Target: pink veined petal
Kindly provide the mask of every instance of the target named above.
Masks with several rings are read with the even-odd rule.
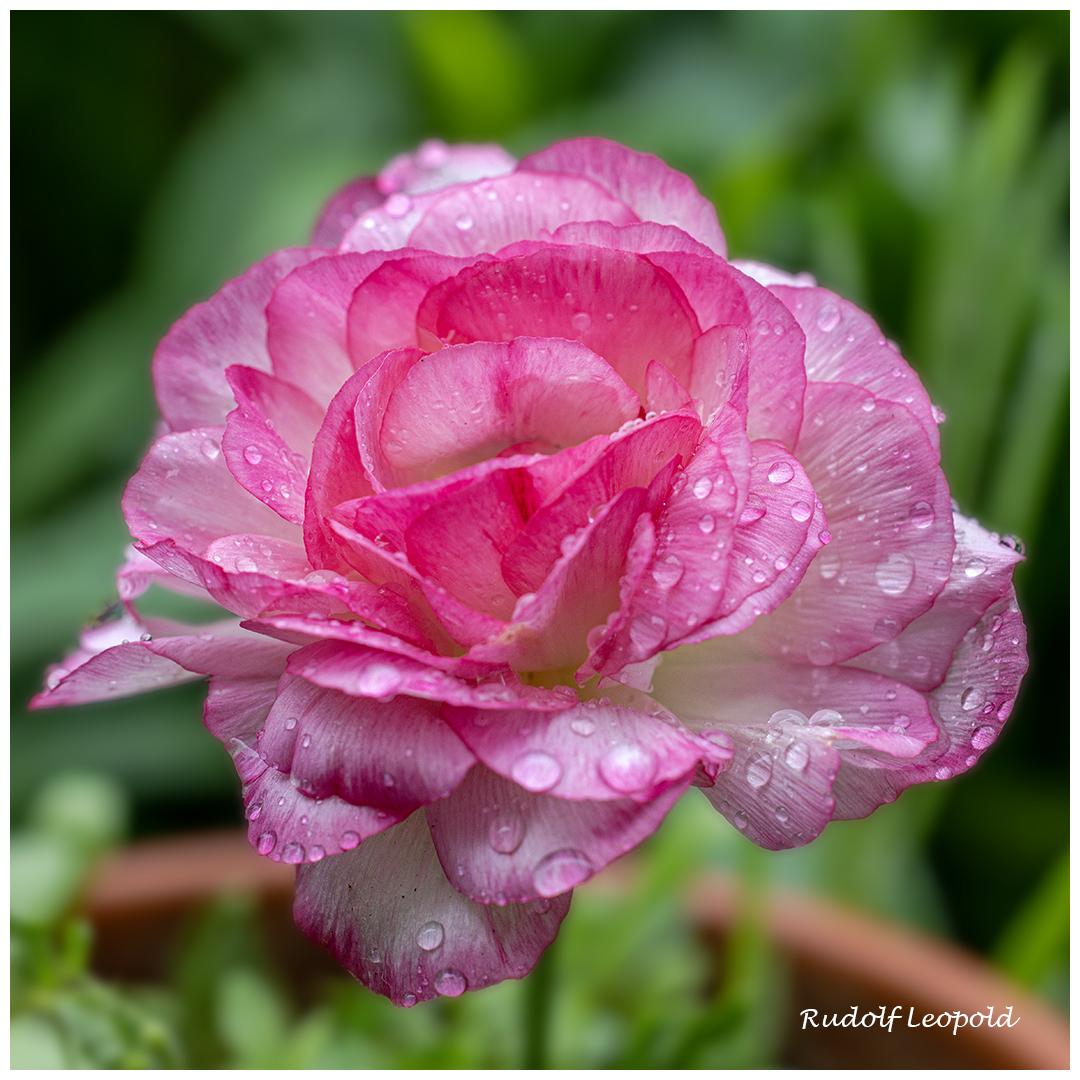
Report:
[[[697,416],[683,412],[663,415],[613,435],[601,453],[580,472],[573,476],[534,513],[503,559],[503,577],[516,593],[535,592],[543,582],[560,552],[563,538],[587,525],[590,511],[605,504],[621,491],[631,487],[649,487],[657,473],[670,464],[676,455],[685,463],[689,460],[701,435],[701,426]],[[658,494],[661,502],[666,491]]]
[[[428,139],[414,152],[401,154],[391,160],[380,172],[377,181],[379,191],[388,196],[396,192],[412,195],[510,173],[517,164],[516,159],[496,144],[459,144],[449,145],[440,139]]]
[[[316,799],[337,795],[353,805],[373,806],[401,816],[438,798],[445,798],[459,783],[476,760],[439,715],[440,703],[403,695],[377,700],[372,697],[359,697],[315,685],[303,678],[287,674],[282,678],[275,701],[259,738],[259,754],[270,766],[290,776],[292,784],[303,794]]]
[[[336,248],[358,217],[365,211],[383,203],[384,197],[377,184],[375,177],[361,177],[350,182],[332,196],[325,204],[312,234],[312,243],[322,248]]]
[[[824,506],[831,541],[810,566],[787,603],[749,630],[746,645],[820,664],[845,661],[890,638],[930,608],[949,576],[954,543],[948,488],[934,452],[916,418],[904,406],[879,401],[861,388],[839,383],[815,383],[808,386],[805,423],[796,453]]]
[[[374,489],[364,467],[357,441],[355,408],[358,390],[371,375],[372,365],[366,365],[343,385],[331,402],[313,447],[308,484],[305,495],[304,544],[310,561],[316,567],[348,572],[350,565],[343,552],[343,543],[330,525],[330,513],[335,506],[348,500],[372,494]]]
[[[393,256],[386,252],[329,255],[323,250],[319,258],[286,277],[264,304],[263,330],[275,376],[300,388],[324,409],[356,368],[348,350],[348,313],[354,292],[367,276]]]
[[[608,362],[620,376],[644,400],[648,363],[659,359],[684,383],[688,381],[693,342],[700,332],[693,311],[670,276],[643,256],[586,246],[560,247],[553,245],[534,253],[474,267],[433,291],[417,315],[421,326],[443,342],[508,341],[518,336],[562,338],[579,341]]]
[[[301,581],[313,571],[301,544],[272,537],[249,534],[232,534],[215,540],[206,548],[206,558],[230,573],[256,572],[284,580]]]
[[[597,138],[581,138],[561,142],[523,159],[518,169],[586,176],[600,184],[627,205],[644,221],[675,225],[722,256],[726,254],[725,241],[712,204],[702,196],[690,178],[672,169],[654,155],[634,151],[608,140]]]
[[[756,663],[726,662],[734,652],[732,639],[720,639],[667,655],[654,675],[654,696],[679,714],[693,731],[717,731],[713,738],[734,743],[734,764],[705,795],[740,830],[757,844],[775,850],[809,843],[833,816],[833,785],[844,754],[852,754],[882,772],[901,768],[939,737],[923,695],[890,679],[839,667],[813,669],[776,661]]]
[[[574,245],[588,244],[602,248],[646,254],[659,251],[679,251],[712,258],[716,253],[712,249],[696,240],[683,230],[672,225],[659,224],[654,221],[645,220],[637,223],[619,226],[603,221],[571,222],[559,227],[552,236],[553,243]]]
[[[407,473],[395,468],[384,449],[383,424],[386,408],[393,392],[414,365],[424,359],[426,355],[422,350],[413,348],[390,351],[380,355],[361,368],[357,374],[355,403],[353,409],[357,443],[367,478],[375,492],[407,485],[410,481]]]
[[[749,347],[746,330],[739,326],[722,325],[711,327],[695,341],[690,379],[687,387],[695,400],[700,402],[702,419],[706,421],[722,406],[729,403],[743,418],[745,424],[748,414],[749,373],[748,366]]]
[[[355,848],[362,840],[395,824],[401,818],[385,810],[354,806],[335,796],[315,800],[300,793],[287,776],[263,763],[255,748],[256,738],[275,700],[278,679],[236,679],[219,677],[211,680],[203,721],[212,734],[223,742],[231,756],[242,782],[249,841],[259,854],[288,863],[319,862],[322,858]]]
[[[364,211],[341,239],[338,250],[343,253],[399,252],[404,249],[421,247],[409,239],[429,208],[444,196],[443,190],[409,195],[399,192],[400,198],[390,197],[380,205]]]
[[[586,656],[587,641],[593,628],[602,626],[607,613],[617,606],[620,582],[637,521],[647,496],[643,488],[628,488],[598,510],[588,524],[577,534],[564,538],[560,555],[537,593],[520,596],[513,610],[509,626],[498,636],[469,652],[477,658],[508,663],[517,670],[548,670],[582,663]]]
[[[305,478],[315,438],[322,424],[325,410],[314,402],[303,390],[271,374],[239,366],[228,368],[226,374],[240,410],[249,412],[269,431],[274,432],[290,450],[303,458]]]
[[[575,699],[574,692],[565,686],[551,690],[521,684],[513,672],[505,671],[480,683],[464,680],[423,662],[397,654],[336,641],[321,641],[296,652],[289,671],[317,685],[355,696],[384,698],[390,695],[402,694],[455,705],[473,706],[487,709],[530,708],[558,711],[567,708],[567,698]]]
[[[840,819],[864,817],[883,802],[892,802],[903,789],[916,783],[947,779],[974,766],[984,751],[993,743],[1012,710],[1021,679],[1027,669],[1026,632],[1011,587],[967,632],[957,648],[944,681],[927,696],[941,735],[939,742],[930,746],[903,770],[869,769],[853,755],[846,755],[836,785],[837,806],[833,817]]]
[[[576,342],[519,336],[508,343],[486,341],[445,347],[412,367],[390,395],[382,422],[382,449],[392,467],[416,481],[444,475],[508,452],[525,453],[551,453],[613,431],[639,414],[639,398],[602,358]]]
[[[407,257],[389,259],[367,276],[355,291],[348,309],[348,351],[354,367],[358,367],[382,352],[423,345],[417,334],[418,310],[432,288],[477,264],[477,258],[464,259],[424,252],[409,252]],[[479,261],[487,261],[491,256],[482,256]]]
[[[670,491],[656,523],[657,544],[635,591],[618,606],[618,619],[610,620],[603,636],[593,643],[589,661],[581,671],[611,676],[627,665],[644,662],[660,650],[672,648],[703,623],[717,617],[723,609],[733,535],[750,479],[750,446],[737,413],[728,407],[711,429]]]
[[[468,256],[497,251],[516,241],[538,238],[573,220],[605,220],[625,225],[639,219],[624,203],[611,197],[602,187],[583,177],[535,174],[520,169],[512,174],[450,189],[446,194],[438,193],[409,237],[409,246],[459,256]]]
[[[235,405],[224,372],[231,365],[240,364],[266,371],[272,369],[266,341],[265,309],[278,282],[296,268],[326,254],[319,248],[294,248],[274,253],[225,286],[206,302],[196,305],[174,324],[155,352],[153,367],[155,391],[166,424],[175,431],[225,424],[226,415]]]
[[[526,974],[555,936],[569,906],[569,895],[501,907],[475,904],[455,890],[440,865],[424,813],[418,813],[393,828],[362,843],[357,850],[298,870],[294,917],[305,935],[329,950],[359,981],[403,1007],[441,995],[452,996]]]
[[[766,287],[771,287],[775,285],[799,287],[816,287],[816,279],[806,271],[795,274],[761,263],[750,260],[731,260],[731,265],[744,274]]]
[[[701,327],[706,330],[719,325],[739,325],[746,330],[748,354],[748,412],[747,429],[751,438],[774,438],[793,449],[800,430],[806,374],[804,361],[806,338],[794,316],[772,292],[718,258],[707,259],[675,252],[650,253],[649,260],[670,273],[697,314]],[[695,398],[702,395],[691,386]]]
[[[860,386],[870,391],[879,400],[892,401],[906,406],[920,423],[932,447],[938,449],[939,435],[930,400],[920,381],[893,343],[887,341],[876,324],[865,312],[826,289],[777,285],[770,289],[794,315],[806,335],[805,365],[808,379],[817,382],[842,382]]]
[[[949,579],[929,611],[912,622],[890,641],[883,642],[852,660],[852,665],[897,678],[921,690],[931,690],[942,682],[952,662],[953,653],[976,620],[980,619],[990,605],[1009,592],[1014,568],[1021,555],[988,532],[974,520],[952,512],[956,542]]]
[[[125,491],[122,507],[132,536],[147,546],[162,540],[172,540],[194,554],[201,554],[217,537],[242,532],[253,532],[286,540],[297,540],[300,531],[241,487],[230,472],[221,450],[222,428],[201,428],[165,435],[156,441]]]
[[[666,366],[658,361],[654,360],[648,364],[646,371],[646,390],[645,405],[646,411],[656,413],[676,411],[693,407],[692,399],[686,388]]]
[[[656,702],[623,686],[612,691],[625,705],[604,701],[584,701],[558,713],[529,710],[490,711],[446,706],[442,713],[463,741],[484,765],[530,792],[577,800],[609,801],[628,797],[637,802],[649,802],[693,771],[700,761],[709,767],[714,775],[730,758],[731,753],[690,732]]]
[[[132,601],[145,592],[153,583],[174,592],[210,602],[212,598],[202,587],[174,577],[132,545],[125,550],[125,561],[117,571],[116,582],[119,597],[131,611]]]
[[[674,803],[689,786],[690,773],[648,802],[640,803],[628,798],[599,802],[570,800],[529,792],[483,766],[475,766],[449,799],[431,804],[425,811],[441,864],[456,888],[477,903],[505,904],[561,895],[590,877],[653,833]]]

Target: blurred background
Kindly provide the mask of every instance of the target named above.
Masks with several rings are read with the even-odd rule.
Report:
[[[16,859],[40,854],[52,803],[77,781],[98,798],[107,822],[52,886],[67,897],[87,851],[127,838],[239,823],[239,787],[225,751],[201,728],[201,683],[112,704],[28,715],[24,707],[44,672],[115,596],[112,576],[127,539],[118,500],[155,430],[149,357],[172,321],[271,250],[304,242],[325,198],[343,183],[432,135],[456,141],[499,141],[519,156],[571,135],[598,134],[662,156],[715,201],[732,255],[805,271],[870,312],[913,365],[949,419],[941,429],[944,467],[962,511],[1023,540],[1028,559],[1015,578],[1030,636],[1031,669],[1003,737],[965,777],[911,791],[864,822],[835,824],[809,848],[762,858],[697,798],[646,844],[645,860],[673,887],[697,866],[737,866],[758,880],[793,884],[958,940],[1054,1003],[1067,1003],[1068,671],[1068,12],[1016,12],[16,12],[11,14],[12,664],[11,787]],[[661,1002],[694,996],[701,965],[658,899],[648,920],[630,899],[614,915],[575,901],[559,955],[562,1001],[578,1000],[587,1024],[559,1004],[555,1065],[663,1064],[639,1048]],[[510,1010],[517,984],[409,1020],[420,1064],[518,1063],[482,1032]],[[226,971],[221,992],[234,1011],[213,1048],[176,1050],[177,1060],[252,1064],[242,1033],[294,1008],[269,982],[238,982]],[[351,1063],[400,1064],[357,1017],[368,1007],[349,1000],[294,1063],[317,1063],[350,1031]],[[767,1065],[767,1041],[742,1031],[705,1062]],[[650,956],[645,993],[629,1003],[615,991],[634,951]],[[144,1063],[172,1063],[166,1038]]]

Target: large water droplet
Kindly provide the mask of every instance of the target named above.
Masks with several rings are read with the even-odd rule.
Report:
[[[593,872],[593,867],[589,859],[583,852],[568,848],[554,852],[544,857],[536,866],[533,873],[533,883],[536,890],[542,897],[552,897],[562,894],[588,878]]]
[[[272,831],[267,831],[260,835],[257,840],[257,850],[260,855],[269,855],[273,850],[277,842],[276,834]]]
[[[571,721],[570,726],[572,731],[581,736],[586,737],[590,736],[596,731],[596,724],[590,719],[583,717],[578,717]]]
[[[638,744],[630,743],[615,747],[606,754],[599,764],[599,771],[603,780],[614,790],[627,794],[640,791],[650,785],[656,774],[658,764],[654,754]]]
[[[973,558],[965,565],[964,572],[968,578],[975,578],[980,576],[988,570],[986,563],[978,559]]]
[[[402,998],[402,1007],[409,1008],[415,1005],[417,1001],[416,995],[412,993],[406,993]]]
[[[801,523],[807,521],[812,515],[812,509],[809,504],[803,501],[797,501],[791,507],[790,512],[793,519],[797,522]]]
[[[782,806],[778,806],[774,812],[774,817],[781,825],[785,825],[789,821],[790,815],[786,807]]]
[[[801,772],[805,770],[809,762],[810,755],[809,750],[805,743],[795,741],[785,750],[784,759],[787,765],[792,769],[796,771]]]
[[[774,463],[770,468],[768,473],[768,477],[771,483],[779,485],[784,484],[792,480],[794,476],[794,470],[791,464],[785,460],[781,460]]]
[[[921,529],[925,529],[934,524],[935,518],[935,513],[932,506],[927,501],[918,501],[912,505],[909,511],[909,521],[914,528]]]
[[[817,325],[820,331],[827,333],[835,329],[840,321],[840,312],[836,305],[830,303],[826,303],[819,309],[816,320]]]
[[[315,863],[320,861],[326,857],[326,853],[325,848],[320,845],[314,845],[309,849],[308,856],[308,861],[311,863]]]
[[[675,555],[669,555],[653,566],[652,575],[657,584],[664,589],[670,589],[681,579],[684,573],[684,567],[681,561]]]
[[[455,226],[462,231],[466,231],[472,228],[474,224],[473,218],[467,214],[463,214],[455,220]]]
[[[971,743],[974,748],[978,750],[984,750],[993,742],[996,736],[996,731],[992,726],[986,725],[976,729],[973,734],[971,739]]]
[[[258,446],[253,444],[246,446],[243,452],[243,456],[248,463],[252,465],[257,465],[263,460],[263,454],[261,450]]]
[[[836,577],[842,567],[842,561],[839,552],[831,550],[823,550],[817,556],[815,561],[818,567],[820,576],[825,580],[830,580]]]
[[[203,439],[200,445],[201,450],[204,456],[210,460],[214,460],[220,455],[220,445],[214,440],[208,437]]]
[[[745,830],[749,824],[748,817],[745,812],[738,810],[733,816],[733,822],[739,830]]]
[[[462,972],[454,968],[446,968],[436,974],[433,985],[436,992],[442,996],[457,997],[464,993],[468,986],[467,979]]]
[[[713,487],[713,483],[711,479],[707,477],[700,477],[694,484],[692,488],[693,495],[698,499],[705,499],[712,491]]]
[[[488,834],[490,846],[495,852],[509,855],[516,851],[520,846],[524,838],[526,830],[526,826],[523,816],[515,812],[501,814],[494,818],[490,825]]]
[[[588,331],[591,325],[591,316],[586,312],[582,311],[574,314],[571,319],[571,326],[576,332],[581,333]]]
[[[767,507],[764,501],[758,494],[751,492],[748,496],[743,510],[740,516],[738,524],[744,526],[752,523],[758,520],[765,515]]]
[[[531,792],[545,792],[557,785],[562,776],[562,767],[556,759],[549,754],[541,751],[534,751],[525,754],[516,760],[511,769],[511,778],[522,787]]]
[[[961,693],[961,706],[964,711],[973,711],[983,705],[985,701],[985,696],[982,690],[977,687],[968,687]]]
[[[698,522],[698,527],[703,534],[707,535],[712,533],[715,528],[715,519],[711,514],[706,514],[701,517]]]
[[[383,208],[390,217],[396,218],[400,218],[406,215],[412,207],[412,199],[406,194],[402,192],[394,192],[386,201]]]
[[[905,553],[892,553],[879,561],[875,569],[875,578],[878,585],[885,594],[892,596],[901,595],[910,587],[915,571],[915,564],[913,559]]]
[[[768,783],[772,776],[773,764],[771,756],[766,753],[757,753],[749,758],[746,767],[746,775],[747,783],[753,788],[759,788]]]
[[[822,667],[833,664],[836,659],[836,652],[834,646],[826,640],[820,639],[810,643],[806,650],[807,657],[811,664]]]
[[[349,851],[354,849],[361,843],[361,838],[359,834],[354,831],[347,831],[340,836],[339,845],[343,851]]]
[[[423,951],[433,951],[442,945],[444,938],[444,926],[437,921],[429,921],[422,926],[417,937],[417,944]]]
[[[356,681],[356,689],[359,694],[378,698],[387,697],[395,693],[401,687],[402,677],[398,670],[387,664],[376,663],[369,666],[361,672]]]
[[[667,631],[667,625],[664,619],[655,615],[643,615],[636,616],[630,627],[630,639],[640,652],[650,652],[656,649],[663,641]]]
[[[282,854],[282,861],[289,864],[298,864],[304,860],[305,852],[304,847],[299,843],[294,841],[285,845]]]

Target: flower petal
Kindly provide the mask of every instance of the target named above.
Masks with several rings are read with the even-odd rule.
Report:
[[[653,833],[674,803],[689,786],[691,773],[645,804],[627,798],[605,801],[575,801],[529,792],[483,766],[475,766],[449,798],[432,804],[425,810],[441,864],[455,887],[476,902],[503,904],[557,896],[592,876]]]
[[[153,370],[156,397],[166,423],[174,431],[224,424],[226,416],[235,404],[224,373],[230,365],[240,364],[266,371],[271,370],[264,312],[278,282],[295,269],[326,253],[319,248],[294,248],[274,253],[222,287],[211,299],[194,307],[175,323],[154,353]]]
[[[310,938],[326,948],[362,983],[405,1007],[441,994],[450,996],[527,974],[556,934],[569,905],[569,896],[502,907],[475,904],[453,888],[440,865],[423,812],[417,813],[402,823],[362,843],[357,850],[298,870],[294,915],[298,926]]]
[[[396,156],[378,173],[378,190],[387,196],[400,191],[411,195],[431,191],[436,191],[449,186],[502,175],[511,172],[517,164],[516,159],[497,144],[459,144],[449,145],[440,139],[428,139],[421,144],[417,151]]]
[[[712,204],[702,196],[690,178],[672,169],[654,155],[636,152],[613,142],[598,138],[579,138],[558,143],[521,161],[519,168],[524,170],[586,176],[600,184],[627,205],[644,221],[676,226],[720,255],[726,255],[725,241]]]
[[[325,204],[312,234],[312,243],[322,248],[336,248],[358,217],[365,211],[381,204],[385,199],[377,184],[375,177],[361,177],[346,185],[332,196]]]

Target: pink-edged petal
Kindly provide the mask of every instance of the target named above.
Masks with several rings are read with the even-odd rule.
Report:
[[[418,316],[421,326],[443,341],[507,341],[520,336],[555,337],[579,341],[605,359],[644,400],[648,363],[658,359],[681,380],[688,382],[693,343],[700,331],[691,308],[670,276],[643,256],[586,246],[566,247],[552,246],[534,253],[473,268],[439,289],[422,307]]]
[[[170,538],[193,553],[201,553],[217,537],[242,532],[252,532],[287,540],[296,540],[300,531],[241,487],[230,472],[221,450],[222,428],[203,428],[165,435],[155,442],[134,478],[129,483],[123,499],[123,510],[132,536],[146,545]]]
[[[326,409],[319,406],[301,389],[271,374],[238,365],[227,370],[226,374],[239,407],[237,411],[251,414],[268,431],[275,433],[291,451],[303,457],[305,475],[314,440],[322,424]]]
[[[647,495],[644,488],[629,488],[598,510],[584,529],[564,539],[559,556],[538,592],[519,597],[509,625],[499,636],[470,652],[473,657],[507,663],[517,670],[547,670],[579,664],[585,659],[592,628],[602,626],[608,613],[618,605],[620,583],[634,531]]]
[[[833,816],[840,819],[864,817],[883,802],[892,802],[901,791],[912,784],[947,779],[972,767],[994,741],[1011,712],[1021,680],[1027,668],[1026,633],[1011,587],[968,631],[957,648],[944,682],[928,695],[930,707],[940,730],[939,742],[930,746],[903,770],[883,770],[864,767],[865,761],[845,759],[836,786],[837,806]]]
[[[357,441],[355,409],[358,390],[371,374],[370,366],[366,365],[343,385],[329,405],[321,428],[313,444],[308,483],[305,495],[304,543],[311,565],[324,569],[348,570],[350,565],[342,553],[342,542],[330,524],[330,512],[338,504],[374,493],[374,489],[364,467]]]
[[[335,796],[318,800],[301,794],[286,775],[268,766],[256,753],[256,738],[276,698],[278,679],[218,678],[211,680],[203,720],[212,734],[221,740],[232,757],[242,782],[249,841],[259,854],[287,863],[318,862],[324,857],[353,849],[363,840],[402,820],[399,816],[382,809],[352,805]]]
[[[444,196],[442,190],[409,195],[400,192],[390,196],[385,202],[362,213],[342,238],[338,250],[344,253],[398,252],[408,248],[416,248],[420,245],[411,243],[410,237],[430,207]]]
[[[298,926],[312,940],[325,947],[360,981],[403,1007],[441,995],[452,996],[526,974],[555,937],[569,906],[570,895],[502,907],[476,904],[454,889],[439,863],[424,813],[417,813],[400,824],[362,843],[357,850],[298,870],[294,914]]]
[[[954,651],[974,623],[983,616],[989,606],[1009,591],[1014,568],[1021,557],[1015,549],[1003,543],[972,519],[953,512],[956,543],[949,579],[929,611],[912,622],[893,639],[882,643],[851,661],[852,665],[897,678],[919,689],[930,690],[942,683],[951,664]]]
[[[641,220],[676,226],[720,255],[726,254],[726,247],[713,205],[701,195],[690,178],[672,169],[654,155],[634,151],[608,140],[597,138],[581,138],[561,142],[524,159],[518,168],[532,171],[586,176],[600,184],[632,209]]]
[[[692,407],[692,399],[686,388],[666,366],[655,360],[649,363],[646,370],[646,390],[645,407],[647,411],[656,413],[676,411]]]
[[[239,678],[279,677],[285,669],[286,661],[294,648],[289,644],[246,631],[233,621],[201,627],[162,626],[173,633],[161,636],[156,633],[148,646],[151,651],[180,665],[192,673]],[[148,620],[148,625],[157,632],[154,620]],[[175,634],[178,629],[188,631],[182,635]]]
[[[347,387],[355,385],[355,403],[353,409],[357,445],[367,478],[375,492],[410,484],[408,473],[395,467],[387,454],[387,447],[393,448],[395,437],[389,429],[384,430],[384,417],[391,395],[413,366],[425,358],[426,354],[420,349],[411,348],[386,352],[369,362],[357,372],[355,384],[351,380]]]
[[[289,275],[277,286],[265,307],[263,329],[275,376],[299,387],[324,409],[359,365],[351,359],[348,349],[347,317],[353,294],[366,277],[392,256],[384,252],[327,255],[324,250],[321,257]]]
[[[483,766],[475,766],[449,799],[429,805],[425,811],[441,864],[455,887],[476,902],[504,904],[560,895],[585,880],[650,836],[689,785],[690,775],[643,804],[627,798],[607,801],[573,801],[529,792]]]
[[[701,435],[701,425],[696,415],[683,412],[666,414],[644,422],[638,421],[613,435],[599,454],[532,515],[503,560],[503,576],[516,593],[536,592],[559,555],[562,540],[587,524],[590,512],[605,504],[622,491],[632,487],[649,487],[656,475],[677,456],[683,465],[689,460]],[[658,494],[661,502],[667,491]]]
[[[420,661],[380,650],[333,641],[324,641],[309,646],[296,653],[290,671],[320,686],[335,689],[354,696],[383,698],[400,694],[453,704],[491,709],[528,708],[556,711],[566,708],[568,699],[575,700],[576,696],[570,687],[558,687],[552,690],[523,685],[512,672],[504,672],[483,682],[467,681]]]
[[[118,570],[116,577],[117,591],[120,599],[132,612],[131,603],[152,585],[157,585],[172,592],[211,602],[211,597],[202,587],[172,576],[161,566],[145,555],[133,545],[129,545],[125,551],[125,561]]]
[[[372,806],[401,815],[451,793],[476,760],[439,715],[440,703],[403,695],[387,698],[360,697],[313,684],[300,676],[285,675],[279,684],[277,696],[259,738],[259,756],[280,772],[287,773],[300,792],[316,799],[337,795],[354,805]],[[302,670],[305,660],[297,659],[294,667]]]
[[[435,199],[409,237],[410,246],[452,255],[464,256],[495,252],[517,241],[537,238],[572,220],[604,220],[626,225],[639,219],[624,203],[613,198],[599,185],[583,177],[541,175],[520,170],[512,174],[452,189]]]
[[[567,799],[607,801],[629,797],[637,802],[648,802],[681,780],[702,761],[714,775],[730,758],[730,753],[684,728],[672,714],[641,693],[617,686],[617,700],[631,703],[622,706],[606,699],[585,701],[558,713],[529,710],[493,711],[445,706],[443,715],[473,753],[484,765],[528,791]]]
[[[917,420],[904,406],[878,401],[865,390],[845,384],[814,383],[808,387],[805,422],[796,453],[825,509],[831,541],[810,566],[787,603],[748,631],[756,648],[822,665],[849,659],[890,638],[931,607],[950,574],[954,542],[949,492],[934,451]]]
[[[325,204],[312,234],[312,243],[322,248],[336,248],[349,229],[363,212],[381,204],[384,200],[384,195],[380,190],[374,177],[361,177],[350,182],[332,196]]]
[[[907,768],[907,763],[937,739],[939,733],[922,694],[882,676],[836,667],[814,669],[780,662],[745,663],[727,662],[738,649],[738,639],[720,639],[667,655],[654,675],[654,696],[678,714],[690,729],[733,741],[735,758],[732,768],[719,777],[705,795],[739,829],[760,845],[772,849],[798,846],[812,840],[832,817],[834,802],[832,785],[846,753],[881,772]]]
[[[379,191],[388,196],[396,192],[412,195],[510,173],[517,164],[517,160],[497,144],[459,144],[449,145],[440,139],[428,139],[422,143],[416,151],[401,154],[392,159],[380,172],[377,181]]]
[[[208,545],[205,555],[208,560],[232,573],[257,572],[283,580],[300,581],[313,572],[302,546],[298,543],[267,536],[251,534],[232,534],[215,540]]]
[[[702,418],[706,420],[728,402],[743,418],[745,424],[749,411],[749,377],[748,362],[749,350],[747,332],[740,326],[722,325],[712,327],[696,340],[693,351],[692,368],[688,389],[693,398],[700,402]]]
[[[755,456],[750,475],[749,492],[734,531],[727,578],[718,617],[685,640],[693,642],[720,635],[740,634],[759,617],[776,609],[800,583],[812,559],[829,539],[824,512],[813,488],[798,459],[778,443],[762,440],[752,444]]]
[[[572,222],[559,227],[552,236],[553,243],[574,245],[587,244],[598,247],[642,254],[661,251],[678,251],[709,257],[715,255],[714,251],[675,226],[658,224],[654,221],[646,221],[620,226],[602,221]]]
[[[813,275],[805,271],[794,274],[768,265],[750,260],[731,260],[731,265],[763,286],[770,287],[777,285],[800,287],[816,287],[816,280]]]
[[[237,363],[269,372],[272,363],[267,348],[265,310],[277,283],[295,269],[326,253],[319,248],[297,248],[276,252],[227,284],[209,300],[192,308],[175,323],[158,347],[153,360],[154,387],[165,422],[174,431],[224,424],[226,416],[235,404],[225,376],[226,368]]]
[[[392,467],[416,481],[453,472],[509,451],[551,453],[610,432],[639,415],[639,398],[603,359],[578,342],[519,336],[508,343],[487,341],[446,347],[413,366],[389,396],[382,424],[382,449]]]
[[[656,524],[657,544],[633,594],[623,599],[601,638],[594,640],[586,671],[610,676],[627,665],[640,663],[661,650],[672,648],[705,622],[716,618],[723,609],[733,535],[750,478],[750,445],[737,412],[728,408],[713,426],[669,492]]]
[[[419,308],[431,289],[476,263],[476,258],[464,259],[430,253],[416,253],[409,257],[390,259],[377,268],[356,288],[348,309],[348,349],[353,365],[357,367],[385,351],[422,345],[417,333],[417,315]]]
[[[808,379],[817,382],[845,382],[868,389],[879,401],[892,401],[906,406],[921,424],[932,447],[937,451],[939,438],[933,407],[919,379],[893,343],[887,341],[874,321],[859,308],[826,289],[777,285],[770,289],[796,317],[806,336],[805,364]]]
[[[696,313],[702,329],[725,325],[742,326],[747,333],[748,432],[752,438],[772,438],[793,449],[803,420],[803,393],[807,379],[804,361],[806,338],[794,315],[773,293],[720,259],[707,259],[675,252],[650,253],[649,260],[670,273]],[[695,397],[702,396],[690,386]]]

